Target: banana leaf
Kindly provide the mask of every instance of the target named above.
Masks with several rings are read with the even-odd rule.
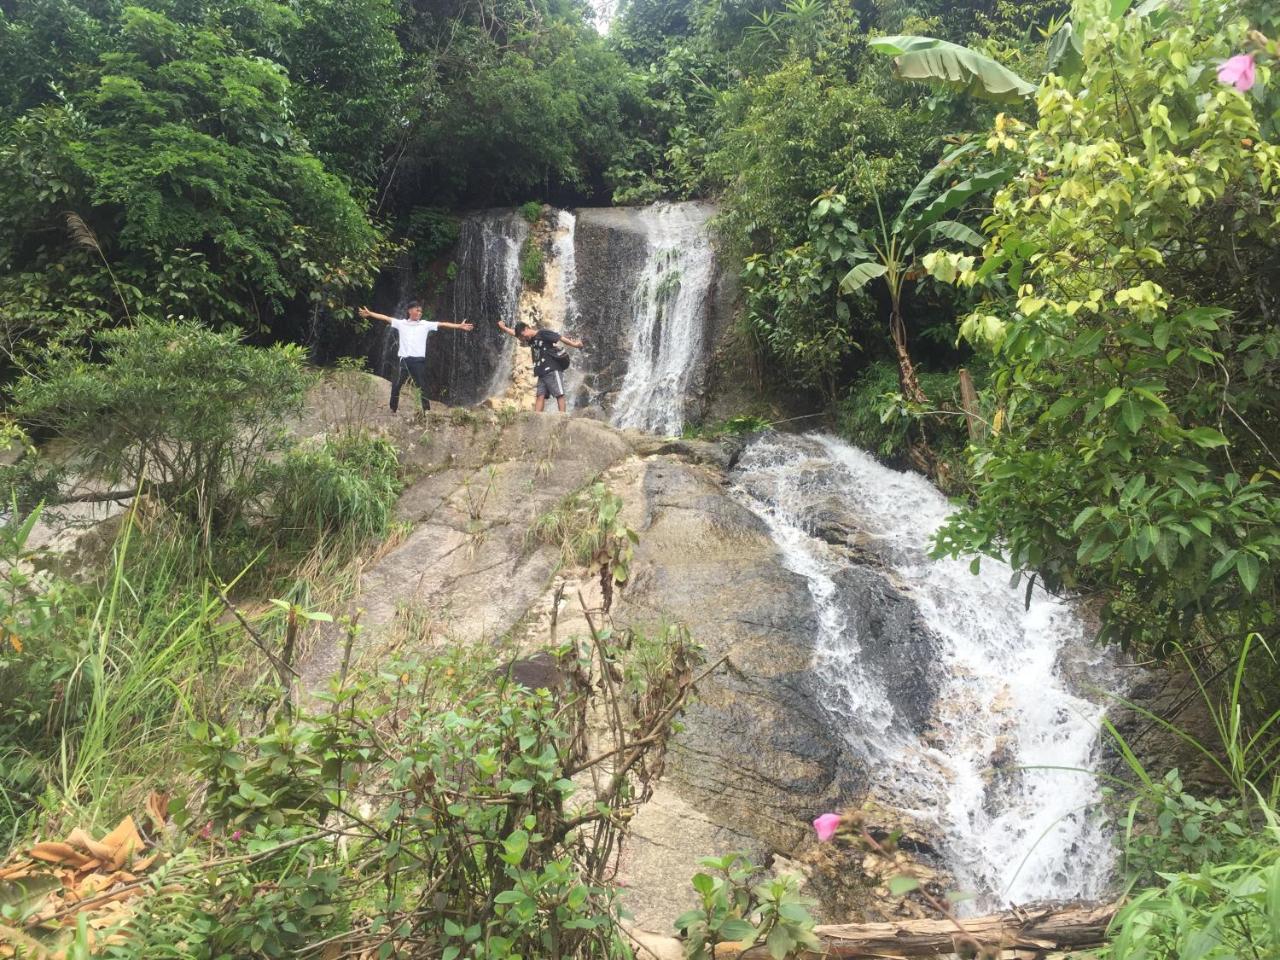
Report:
[[[994,60],[969,48],[934,38],[917,36],[889,36],[873,38],[868,42],[872,49],[895,58],[896,73],[902,78],[937,81],[963,93],[1003,103],[1015,103],[1033,94],[1037,87]]]

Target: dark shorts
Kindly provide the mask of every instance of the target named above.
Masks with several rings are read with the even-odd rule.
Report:
[[[561,371],[555,370],[540,375],[537,379],[536,396],[543,397],[559,398],[564,395],[563,380],[563,375]]]

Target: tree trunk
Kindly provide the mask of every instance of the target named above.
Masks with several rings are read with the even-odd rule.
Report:
[[[985,434],[985,428],[983,422],[978,414],[978,400],[971,376],[966,368],[961,368],[958,374],[961,399],[967,423],[970,440],[974,441],[982,439]]]
[[[964,929],[963,935],[953,921],[945,919],[924,919],[862,924],[825,925],[814,928],[822,943],[822,953],[806,952],[797,956],[810,960],[819,958],[906,957],[938,956],[953,953],[967,945],[969,952],[976,945],[996,956],[1005,951],[1029,951],[1033,953],[1098,945],[1105,941],[1107,928],[1119,904],[1076,904],[1035,906],[957,921]],[[740,954],[741,960],[765,960],[770,956],[764,945],[757,945]]]
[[[899,365],[900,386],[904,396],[910,402],[922,406],[927,405],[928,401],[919,384],[906,344],[905,325],[899,311],[895,304],[891,317],[891,335]]]

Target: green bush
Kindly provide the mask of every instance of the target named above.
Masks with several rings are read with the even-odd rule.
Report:
[[[899,462],[907,453],[909,446],[909,431],[915,418],[928,414],[908,409],[901,397],[897,365],[887,361],[879,361],[868,366],[856,380],[836,410],[837,431],[845,439],[891,462]],[[968,441],[967,424],[962,414],[957,374],[953,371],[938,373],[918,371],[921,387],[940,414],[929,418],[929,436],[936,452],[944,456],[963,451]]]
[[[519,211],[522,217],[531,225],[535,224],[541,219],[543,208],[542,203],[535,200],[524,203],[519,207]]]
[[[611,865],[619,812],[635,800],[627,788],[608,795],[602,809],[575,800],[578,788],[567,776],[583,759],[579,725],[586,716],[572,707],[586,691],[573,685],[556,695],[494,680],[496,661],[473,652],[456,651],[434,661],[398,664],[331,689],[321,709],[248,737],[216,724],[193,725],[200,774],[208,783],[204,813],[217,833],[243,837],[248,849],[272,849],[323,822],[343,836],[344,851],[326,843],[299,857],[278,860],[277,883],[291,890],[312,872],[342,871],[342,906],[333,906],[334,885],[320,885],[310,906],[288,897],[275,903],[265,925],[254,885],[234,877],[218,899],[182,908],[215,915],[223,950],[261,930],[277,944],[267,955],[284,957],[298,942],[294,934],[326,924],[348,950],[386,957],[409,949],[441,958],[626,957],[614,894],[602,881]],[[151,945],[137,937],[123,956],[145,957]]]
[[[985,142],[990,162],[1018,170],[993,199],[984,264],[967,279],[994,274],[1000,281],[961,326],[962,335],[990,350],[992,399],[1004,413],[1002,430],[975,448],[969,471],[978,496],[938,533],[941,553],[998,555],[1054,590],[1098,592],[1104,639],[1164,658],[1179,644],[1227,651],[1251,631],[1268,631],[1280,604],[1280,495],[1275,472],[1280,383],[1280,331],[1271,308],[1280,271],[1280,241],[1275,228],[1280,152],[1273,125],[1280,96],[1261,71],[1273,68],[1274,52],[1260,52],[1259,83],[1248,96],[1217,79],[1216,64],[1252,48],[1250,8],[1212,1],[1175,20],[1158,7],[1139,7],[1125,16],[1100,0],[1080,0],[1072,22],[1083,51],[1079,77],[1049,75],[1040,89],[1034,124],[1001,117]],[[1214,224],[1230,224],[1229,241],[1217,242]]]
[[[525,286],[536,289],[542,288],[545,278],[545,270],[544,255],[541,244],[531,236],[525,240],[521,250],[520,261],[520,273]]]
[[[696,873],[691,882],[700,899],[700,905],[675,919],[675,927],[686,937],[685,956],[691,960],[714,960],[717,943],[729,941],[747,945],[762,941],[770,956],[782,960],[800,949],[816,951],[821,947],[813,929],[815,922],[807,908],[812,904],[798,896],[794,879],[782,877],[751,884],[761,869],[737,852],[722,857],[701,859],[700,864],[712,871]]]
[[[385,438],[356,433],[328,439],[319,447],[298,447],[289,452],[268,482],[274,489],[272,527],[279,541],[312,544],[326,536],[341,536],[356,544],[386,535],[395,501],[400,489],[397,454],[391,443]]]
[[[40,558],[25,545],[34,514],[24,520],[12,517],[0,529],[0,564],[7,571],[0,583],[0,620],[6,632],[0,646],[0,840],[11,838],[36,810],[53,817],[71,811],[87,825],[117,816],[121,800],[142,778],[154,777],[158,757],[174,751],[175,724],[196,708],[198,684],[216,685],[230,627],[217,621],[222,610],[217,598],[194,579],[201,553],[189,526],[181,526],[182,535],[152,518],[145,536],[131,511],[105,570],[95,581],[73,584],[50,572],[34,578],[23,571]]]
[[[303,349],[296,346],[252,347],[233,334],[216,332],[192,323],[141,319],[135,326],[103,331],[97,336],[97,356],[76,348],[50,352],[37,374],[22,379],[14,386],[15,414],[22,420],[75,444],[79,470],[115,485],[144,486],[197,523],[206,535],[231,527],[257,492],[256,477],[270,454],[282,450],[288,441],[283,418],[300,410],[310,377],[303,367]]]

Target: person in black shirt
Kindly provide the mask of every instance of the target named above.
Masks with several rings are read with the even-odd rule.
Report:
[[[553,330],[537,330],[522,321],[518,321],[513,329],[498,320],[497,325],[502,332],[515,337],[531,348],[536,382],[535,412],[543,412],[547,397],[555,397],[559,412],[566,412],[566,402],[563,385],[563,371],[568,368],[568,356],[564,346],[582,349],[583,343]]]

